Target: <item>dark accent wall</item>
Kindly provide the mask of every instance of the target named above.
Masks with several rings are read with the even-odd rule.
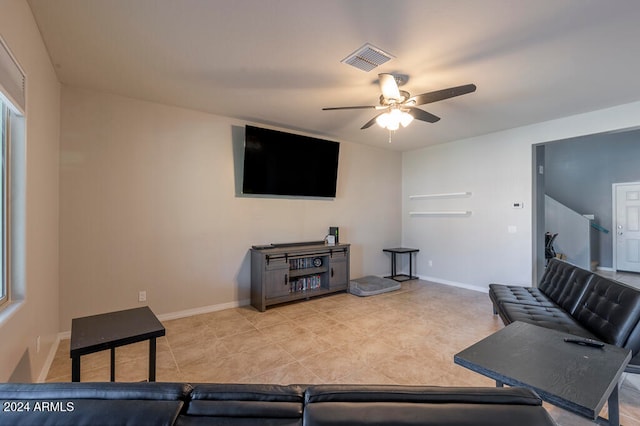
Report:
[[[626,132],[594,135],[570,139],[547,144],[545,148],[545,186],[546,194],[581,214],[594,214],[596,223],[609,230],[608,234],[598,232],[599,250],[599,266],[612,267],[613,234],[614,227],[612,220],[612,183],[640,181],[640,130]]]

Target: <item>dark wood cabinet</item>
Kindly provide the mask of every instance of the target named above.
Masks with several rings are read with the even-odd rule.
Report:
[[[339,244],[330,246],[320,243],[298,243],[261,246],[254,246],[251,250],[251,305],[261,311],[265,311],[268,306],[335,292],[347,290],[349,280],[349,244]]]

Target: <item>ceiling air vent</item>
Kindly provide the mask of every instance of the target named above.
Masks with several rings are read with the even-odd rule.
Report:
[[[378,66],[383,64],[393,58],[394,56],[368,43],[367,43],[341,61],[343,63],[350,65],[367,72],[372,70]]]

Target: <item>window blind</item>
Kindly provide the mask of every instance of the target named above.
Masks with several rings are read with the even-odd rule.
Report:
[[[18,64],[2,37],[0,37],[0,95],[17,114],[24,115],[25,109],[25,75],[21,68]]]

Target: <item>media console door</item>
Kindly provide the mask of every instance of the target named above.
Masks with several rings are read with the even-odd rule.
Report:
[[[346,289],[348,284],[349,276],[348,270],[349,264],[348,259],[349,255],[348,251],[341,251],[343,252],[332,253],[329,259],[330,268],[329,269],[329,287],[333,290]]]
[[[280,259],[272,259],[266,266],[264,275],[265,297],[269,299],[289,295],[290,291],[289,276],[289,265],[285,258]]]
[[[268,306],[340,291],[347,289],[349,280],[349,244],[341,244],[328,246],[321,244],[295,244],[251,248],[251,304],[260,311],[265,311]]]

